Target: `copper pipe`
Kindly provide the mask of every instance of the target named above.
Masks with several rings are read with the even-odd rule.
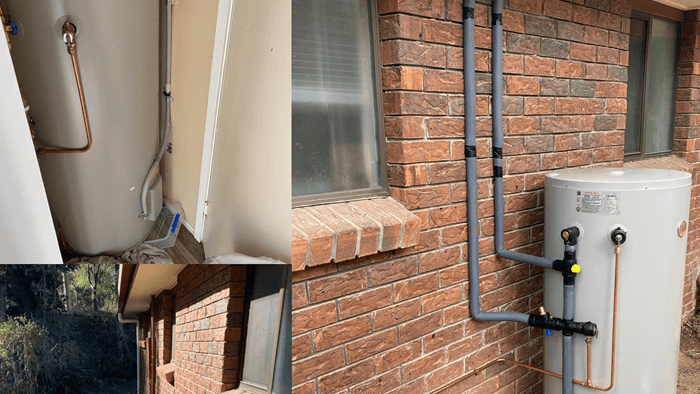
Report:
[[[82,148],[62,148],[58,149],[50,148],[39,148],[37,151],[37,155],[55,153],[83,153],[89,151],[92,146],[92,141],[90,125],[89,123],[81,77],[78,65],[75,38],[75,27],[67,21],[63,27],[63,35],[66,42],[67,51],[71,58],[74,73],[80,101],[87,141],[87,145]]]
[[[591,364],[591,336],[586,336],[585,339],[587,350],[587,378],[586,383],[590,385],[591,383],[592,385],[591,374],[591,369],[592,371]]]
[[[614,387],[614,383],[616,356],[616,334],[617,318],[618,296],[618,287],[619,269],[621,248],[621,244],[616,244],[615,249],[615,269],[614,282],[615,280],[614,288],[613,313],[612,332],[611,361],[610,384],[607,388],[600,387],[593,385],[589,385],[588,387],[604,392],[609,391]]]
[[[597,386],[592,384],[590,376],[591,372],[591,365],[590,354],[591,352],[590,337],[586,336],[587,350],[587,382],[582,382],[573,378],[573,383],[600,391],[605,392],[610,391],[614,385],[614,381],[616,354],[616,336],[618,289],[619,267],[621,244],[616,244],[615,251],[614,297],[613,304],[612,344],[611,359],[611,376],[610,385],[605,388]],[[555,378],[562,379],[561,375],[535,367],[513,360],[500,358],[492,361],[472,371],[447,385],[432,392],[429,394],[438,394],[473,376],[477,375],[489,367],[497,363],[504,362],[544,374]]]

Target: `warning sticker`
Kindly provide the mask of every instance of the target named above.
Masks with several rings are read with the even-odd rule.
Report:
[[[587,191],[577,191],[576,202],[576,211],[585,213],[608,214],[619,214],[619,193]]]

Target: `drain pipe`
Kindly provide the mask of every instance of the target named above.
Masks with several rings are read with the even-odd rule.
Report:
[[[141,389],[140,374],[140,358],[139,337],[140,323],[139,319],[133,319],[123,318],[122,314],[120,311],[117,315],[119,323],[123,324],[132,323],[136,324],[136,367],[137,393],[141,392],[140,387]]]
[[[141,191],[141,213],[138,215],[144,220],[148,220],[149,214],[147,204],[147,195],[149,186],[161,159],[170,144],[172,131],[171,114],[171,104],[172,100],[171,93],[171,71],[172,49],[172,7],[174,0],[165,0],[166,4],[166,43],[165,66],[165,81],[163,94],[165,101],[165,120],[164,129],[159,149],[146,175]],[[153,209],[159,209],[157,206]]]
[[[476,149],[476,119],[474,53],[474,10],[475,0],[465,0],[463,8],[464,38],[464,79],[465,101],[465,151],[467,164],[468,240],[469,245],[468,250],[469,278],[470,286],[470,312],[472,317],[481,321],[510,321],[527,324],[531,315],[517,312],[483,312],[480,304],[478,232],[476,224],[478,220],[477,207],[477,172]]]

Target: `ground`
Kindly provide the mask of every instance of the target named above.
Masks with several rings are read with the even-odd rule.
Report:
[[[677,394],[700,394],[700,315],[696,315],[686,324],[682,327],[679,359],[678,382],[678,389]]]
[[[103,380],[99,380],[93,389],[84,391],[84,394],[132,394],[136,393],[136,379],[107,379]]]

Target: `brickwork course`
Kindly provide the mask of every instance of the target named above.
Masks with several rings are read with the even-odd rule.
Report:
[[[173,289],[161,292],[150,306],[154,308],[156,326],[153,334],[156,339],[156,366],[159,371],[155,377],[156,394],[219,394],[237,387],[240,379],[238,368],[241,347],[245,302],[246,266],[229,266],[213,265],[205,268],[189,265],[179,273],[177,284]],[[142,393],[150,394],[150,381],[145,349],[141,348],[140,355],[141,359]],[[174,369],[174,382],[168,382],[161,371],[165,365]],[[151,310],[140,315],[141,327],[149,328]],[[175,337],[175,353],[171,352],[171,337]],[[173,311],[176,321],[174,334],[172,328]]]
[[[543,362],[543,331],[511,322],[483,323],[469,317],[464,126],[462,1],[456,0],[378,0],[381,68],[390,195],[421,220],[415,245],[335,261],[330,255],[320,263],[304,264],[294,251],[292,334],[293,338],[292,384],[294,394],[341,393],[427,393],[500,356],[538,366]],[[537,256],[543,253],[544,176],[551,170],[587,166],[620,167],[654,165],[694,173],[683,311],[684,322],[696,309],[694,281],[700,247],[700,179],[694,172],[700,161],[700,21],[698,11],[685,12],[679,70],[674,156],[635,163],[623,163],[627,104],[628,46],[632,8],[628,0],[506,0],[503,14],[505,247]],[[495,257],[491,149],[491,17],[490,2],[477,1],[475,12],[477,142],[479,202],[479,239],[482,309],[534,312],[543,302],[543,269]],[[483,393],[542,393],[542,376],[522,368],[497,365],[462,383],[454,392]],[[306,252],[308,239],[297,233],[295,248]]]

